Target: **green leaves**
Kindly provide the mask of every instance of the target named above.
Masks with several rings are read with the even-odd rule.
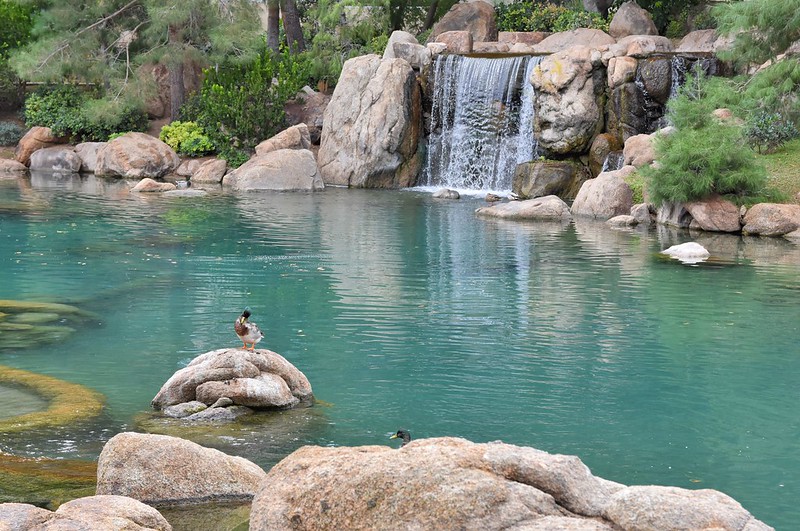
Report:
[[[197,157],[214,151],[214,145],[210,139],[204,132],[201,126],[194,122],[190,121],[182,122],[176,120],[162,127],[158,138],[163,141],[179,154]]]
[[[761,63],[782,53],[794,42],[800,38],[800,0],[750,0],[720,5],[713,9],[713,13],[717,18],[719,31],[734,37],[732,49],[723,56],[727,59],[732,60],[740,64]]]

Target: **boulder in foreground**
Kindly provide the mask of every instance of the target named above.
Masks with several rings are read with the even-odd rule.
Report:
[[[129,132],[110,141],[98,151],[94,174],[102,176],[114,176],[128,178],[159,178],[171,173],[179,167],[180,160],[177,154],[166,144],[160,140],[144,133],[134,132]]]
[[[54,512],[31,505],[18,503],[8,503],[0,504],[0,529],[12,531],[35,530],[45,531],[50,530],[116,530],[123,529],[127,531],[171,531],[172,527],[157,510],[135,499],[122,496],[108,495],[98,495],[73,500],[63,504]]]
[[[125,432],[115,436],[106,443],[99,457],[97,475],[97,493],[127,496],[152,505],[168,505],[250,500],[266,475],[260,467],[241,457],[230,456],[218,450],[204,447],[190,441],[171,436]]]
[[[398,450],[383,446],[340,448],[305,446],[287,457],[269,472],[253,502],[250,530],[329,529],[463,529],[486,530],[515,529],[625,530],[644,529],[672,529],[765,530],[770,528],[757,520],[734,500],[718,491],[708,490],[693,491],[668,487],[629,487],[597,477],[575,456],[555,455],[534,449],[495,442],[480,444],[457,438],[439,438],[414,441]]]

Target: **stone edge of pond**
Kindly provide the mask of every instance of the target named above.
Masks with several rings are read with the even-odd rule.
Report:
[[[48,401],[49,405],[46,410],[16,416],[0,420],[0,433],[14,433],[37,428],[64,426],[73,422],[88,419],[99,415],[103,408],[105,400],[103,395],[82,385],[69,382],[48,376],[6,366],[0,365],[0,383],[7,383],[24,387]]]

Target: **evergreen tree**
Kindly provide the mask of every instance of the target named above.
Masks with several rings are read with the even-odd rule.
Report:
[[[718,30],[722,33],[734,36],[733,48],[726,56],[740,63],[761,63],[782,53],[794,42],[800,39],[800,0],[746,0],[718,6],[712,10],[718,21]]]

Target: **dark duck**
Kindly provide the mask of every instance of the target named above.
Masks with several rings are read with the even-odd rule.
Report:
[[[400,448],[404,446],[411,441],[411,437],[409,432],[403,429],[400,429],[394,434],[388,438],[393,439],[400,438],[402,441]]]
[[[256,343],[258,343],[264,336],[257,324],[248,320],[251,314],[249,308],[245,308],[241,315],[237,319],[234,325],[234,329],[239,339],[243,341],[245,349],[253,351]],[[247,347],[249,343],[251,347]]]

